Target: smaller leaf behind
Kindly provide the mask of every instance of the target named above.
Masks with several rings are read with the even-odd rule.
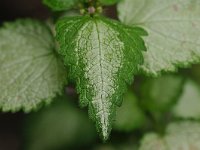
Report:
[[[53,10],[56,11],[60,11],[67,10],[73,7],[78,1],[79,0],[43,0],[43,3]]]
[[[122,102],[122,97],[126,90],[126,83],[130,84],[133,79],[133,75],[138,71],[138,65],[143,63],[142,50],[145,50],[144,42],[142,40],[135,32],[139,32],[138,28],[129,28],[115,21],[97,16],[94,17],[84,16],[82,17],[72,17],[63,19],[57,23],[57,38],[61,46],[59,53],[63,55],[65,63],[69,68],[70,76],[77,83],[77,90],[80,95],[80,102],[81,106],[88,106],[90,116],[96,123],[97,129],[101,134],[104,140],[108,138],[115,115],[116,106],[120,106]],[[127,33],[127,29],[134,31]]]

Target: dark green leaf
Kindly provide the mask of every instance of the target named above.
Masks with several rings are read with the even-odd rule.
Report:
[[[43,0],[43,3],[49,7],[53,10],[56,11],[60,11],[67,10],[73,7],[78,1],[79,0]]]
[[[179,76],[171,75],[165,75],[158,78],[152,78],[150,79],[148,78],[142,83],[141,88],[142,86],[141,92],[142,96],[143,104],[145,107],[146,108],[152,112],[165,112],[169,110],[173,104],[175,104],[178,98],[182,92],[183,84],[183,78]]]
[[[114,129],[121,131],[129,132],[140,127],[144,125],[145,121],[146,118],[144,113],[140,108],[138,105],[138,101],[136,97],[133,93],[134,92],[130,91],[125,95],[123,105],[119,108],[118,108],[116,117],[116,121],[114,125]]]
[[[119,2],[120,1],[122,0],[100,0],[98,1],[104,5],[113,5]]]
[[[133,75],[137,72],[139,63],[141,65],[143,61],[142,52],[140,51],[145,50],[144,42],[139,35],[134,33],[138,31],[138,28],[129,28],[115,21],[109,20],[102,17],[93,17],[85,16],[83,17],[76,17],[66,18],[58,22],[57,27],[57,38],[61,46],[60,53],[63,55],[65,63],[70,68],[70,77],[76,81],[77,85],[77,90],[80,95],[80,100],[81,106],[86,106],[88,105],[91,118],[96,121],[98,131],[100,132],[104,140],[107,139],[111,130],[112,123],[115,115],[116,106],[120,105],[122,101],[122,96],[126,90],[126,83],[130,84],[133,79]],[[134,31],[127,33],[127,29]]]
[[[62,96],[64,97],[59,97],[55,99],[51,106],[47,107],[36,113],[30,114],[26,120],[26,125],[24,129],[26,141],[23,145],[26,145],[26,150],[51,150],[70,149],[70,146],[79,146],[79,144],[82,146],[89,143],[94,141],[96,138],[95,129],[89,121],[87,117],[87,114],[77,108],[69,102],[69,98]]]

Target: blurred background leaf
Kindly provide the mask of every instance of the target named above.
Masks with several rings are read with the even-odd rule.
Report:
[[[79,109],[72,104],[67,97],[63,96],[64,97],[58,97],[52,105],[46,108],[45,108],[38,112],[30,114],[26,120],[25,133],[25,138],[27,142],[25,150],[60,150],[68,148],[73,147],[79,148],[85,145],[90,144],[96,140],[96,133],[93,124],[89,120],[86,113],[82,110]]]
[[[151,112],[164,112],[168,111],[175,102],[182,92],[183,83],[184,83],[183,77],[176,75],[163,75],[163,76],[156,78],[146,78],[143,83],[142,81],[141,89],[140,94],[141,92],[141,96],[143,107]]]
[[[183,92],[178,101],[176,105],[174,106],[173,111],[172,111],[175,117],[187,119],[200,119],[200,86],[193,81],[191,80],[187,80],[187,82],[185,83]]]
[[[118,108],[117,112],[116,119],[114,127],[115,130],[127,132],[133,131],[135,129],[139,128],[144,125],[146,121],[146,117],[143,111],[139,106],[138,104],[138,100],[134,94],[133,91],[129,90],[127,94],[126,92],[122,106]]]
[[[141,148],[140,146],[139,150],[199,150],[200,148],[200,124],[199,122],[191,121],[181,121],[183,122],[178,122],[170,123],[167,128],[165,132],[165,135],[161,135],[154,133],[150,133],[145,135],[141,143]]]

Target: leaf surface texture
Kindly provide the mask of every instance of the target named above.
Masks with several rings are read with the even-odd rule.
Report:
[[[63,55],[65,63],[69,67],[70,77],[77,83],[77,90],[80,95],[80,102],[81,106],[87,106],[88,104],[90,117],[96,122],[98,131],[100,132],[104,140],[107,139],[111,130],[111,126],[115,115],[116,106],[121,105],[122,97],[126,89],[126,83],[131,83],[134,75],[137,71],[138,67],[143,61],[142,50],[145,50],[144,42],[140,36],[142,34],[146,34],[146,32],[140,28],[131,28],[123,25],[115,21],[106,19],[102,17],[93,17],[85,16],[83,17],[74,17],[66,18],[58,22],[56,30],[57,30],[57,38],[61,46],[59,53]],[[139,30],[143,32],[138,33]],[[132,32],[127,32],[128,30]]]

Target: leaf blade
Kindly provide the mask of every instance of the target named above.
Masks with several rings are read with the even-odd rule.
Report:
[[[200,5],[198,0],[184,0],[180,2],[179,0],[169,0],[164,2],[160,0],[152,0],[148,1],[142,0],[123,0],[118,6],[119,16],[120,20],[126,24],[131,25],[135,24],[140,26],[144,28],[149,34],[149,36],[145,38],[145,42],[149,51],[144,52],[144,63],[141,67],[141,71],[148,75],[152,75],[156,76],[163,72],[169,72],[176,71],[178,67],[186,67],[194,63],[198,63],[200,59],[199,32],[200,23],[199,16]]]
[[[80,95],[80,102],[83,107],[88,105],[91,118],[96,121],[97,129],[101,134],[104,140],[107,139],[111,130],[111,126],[115,115],[116,106],[121,104],[121,99],[122,95],[126,89],[126,83],[130,83],[132,81],[133,75],[137,70],[137,65],[142,63],[142,54],[136,43],[141,40],[135,35],[136,39],[130,37],[126,32],[122,25],[116,22],[100,17],[92,17],[87,16],[83,17],[66,18],[58,22],[57,27],[57,38],[61,45],[60,53],[64,56],[65,64],[67,64],[70,70],[70,75],[76,82],[77,86],[77,90]],[[134,41],[135,45],[129,45]],[[72,34],[71,38],[67,37]]]
[[[0,73],[1,71],[0,80],[0,106],[3,111],[17,111],[22,109],[26,112],[30,111],[37,108],[42,102],[46,103],[50,103],[52,98],[56,96],[57,93],[60,93],[66,80],[65,77],[66,73],[63,64],[55,54],[53,42],[54,44],[53,38],[50,32],[46,26],[38,21],[32,20],[26,19],[28,20],[19,20],[13,23],[9,23],[5,24],[3,28],[0,29],[0,35],[1,39],[0,44]],[[60,74],[60,79],[58,77]]]
[[[78,0],[43,0],[43,3],[53,10],[56,11],[60,11],[67,10],[71,8],[76,4]]]

